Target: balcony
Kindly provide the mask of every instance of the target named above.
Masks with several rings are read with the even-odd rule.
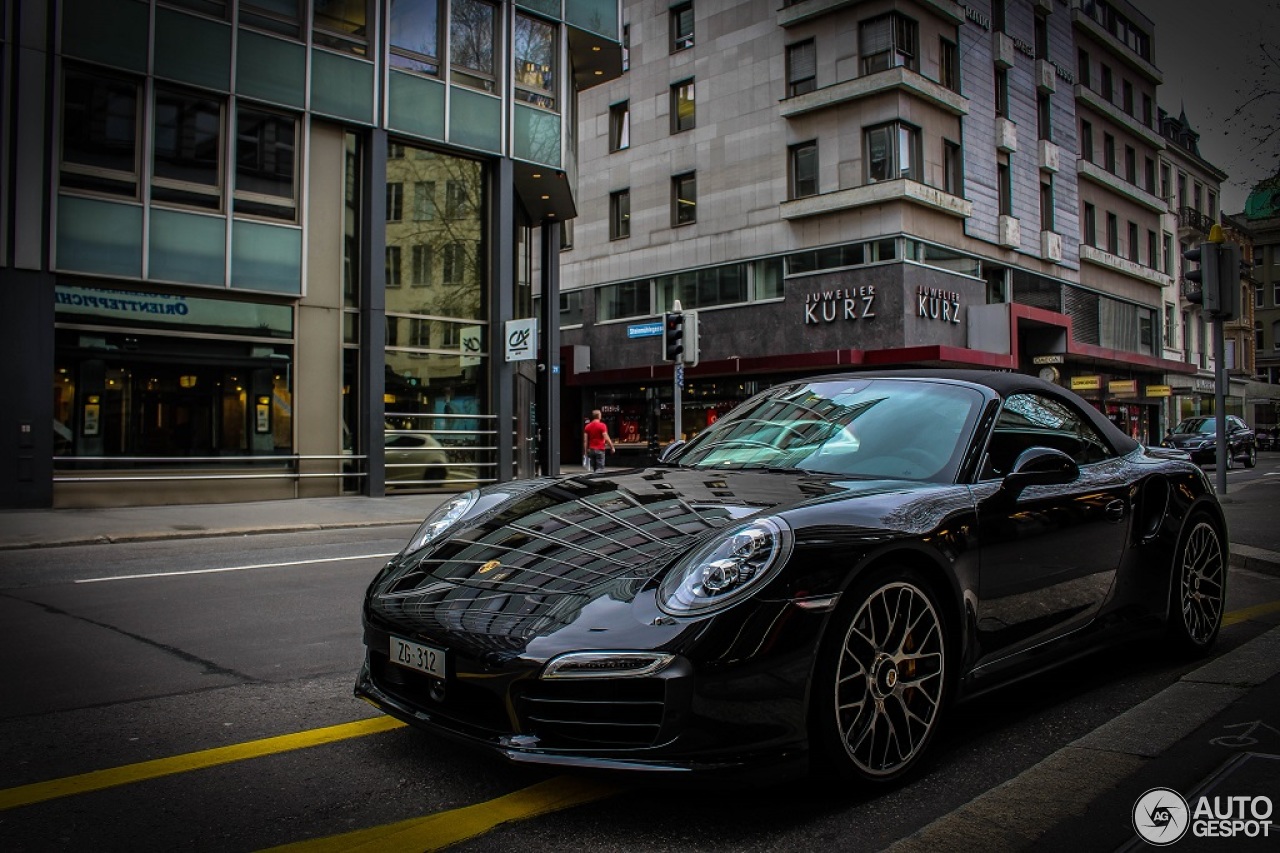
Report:
[[[1035,62],[1035,79],[1038,90],[1043,93],[1054,93],[1056,90],[1056,68],[1048,60],[1040,59]]]
[[[909,203],[960,218],[972,215],[972,202],[918,182],[906,179],[895,179],[782,202],[780,206],[780,212],[783,219],[792,220],[845,211],[897,201]]]
[[[1168,207],[1164,200],[1113,174],[1101,166],[1085,159],[1081,159],[1076,162],[1079,176],[1123,196],[1157,214],[1168,213]]]
[[[998,220],[998,241],[999,245],[1010,248],[1019,248],[1021,243],[1020,232],[1020,221],[1013,216],[1001,214]]]
[[[1016,49],[1012,38],[1006,33],[999,31],[992,31],[992,51],[995,64],[998,68],[1009,69],[1016,65]]]
[[[1079,247],[1079,255],[1082,263],[1090,263],[1142,281],[1157,287],[1167,287],[1173,283],[1169,276],[1135,262],[1107,252],[1099,248],[1082,243]]]
[[[1166,140],[1154,129],[1143,124],[1137,119],[1127,114],[1100,94],[1085,85],[1077,83],[1074,90],[1077,106],[1085,105],[1116,124],[1123,127],[1159,151],[1166,147]]]
[[[1184,207],[1178,208],[1178,222],[1179,236],[1185,236],[1185,232],[1194,232],[1207,236],[1213,225],[1218,223],[1207,215],[1191,207]]]
[[[897,90],[940,108],[949,113],[961,116],[969,114],[968,99],[945,87],[909,69],[897,67],[841,82],[783,100],[780,112],[783,117],[789,118],[836,106],[850,103],[883,93]]]
[[[782,27],[791,27],[831,13],[865,4],[867,0],[801,0],[778,8],[777,24]],[[960,4],[951,0],[920,0],[921,4],[930,8],[945,20],[953,24],[962,24],[965,19],[964,9]]]
[[[1041,231],[1041,255],[1044,259],[1059,263],[1063,260],[1063,249],[1062,236],[1052,231]]]
[[[1043,171],[1057,173],[1060,169],[1060,147],[1048,140],[1039,140],[1039,168]]]

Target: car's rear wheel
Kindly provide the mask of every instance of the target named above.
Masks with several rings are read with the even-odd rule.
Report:
[[[1168,628],[1174,642],[1184,651],[1200,653],[1210,648],[1216,639],[1221,626],[1225,599],[1227,564],[1220,532],[1203,513],[1192,517],[1175,554]]]
[[[919,764],[939,726],[949,698],[951,657],[943,608],[921,573],[909,569],[878,573],[856,584],[845,596],[824,644],[813,691],[814,711],[813,747],[817,764],[842,778],[866,782],[889,782],[908,773]]]

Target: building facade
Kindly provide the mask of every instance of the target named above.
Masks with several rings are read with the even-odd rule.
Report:
[[[1254,244],[1252,275],[1254,286],[1253,336],[1255,361],[1254,372],[1256,380],[1249,395],[1250,405],[1248,412],[1256,429],[1267,429],[1272,437],[1280,439],[1277,429],[1280,425],[1280,309],[1280,173],[1259,183],[1248,197],[1244,211],[1231,218],[1242,223],[1252,235]]]
[[[535,369],[532,292],[557,292],[560,223],[575,216],[577,92],[617,77],[621,69],[619,3],[599,0],[4,0],[0,118],[0,338],[8,365],[21,365],[17,391],[1,416],[0,505],[69,506],[254,499],[361,492],[378,494],[388,487],[456,488],[535,473],[538,431],[555,429],[555,388]]]
[[[754,390],[795,375],[893,365],[977,366],[1035,372],[1080,392],[1136,438],[1158,440],[1166,426],[1169,376],[1196,372],[1163,340],[1166,302],[1176,301],[1169,205],[1155,187],[1163,140],[1154,105],[1161,72],[1152,64],[1152,25],[1132,4],[1035,0],[972,3],[809,0],[793,3],[635,0],[622,10],[629,54],[624,75],[583,95],[579,149],[592,168],[582,176],[580,213],[571,247],[564,253],[560,316],[566,356],[566,424],[574,406],[602,409],[615,437],[640,454],[674,438],[673,367],[662,362],[659,320],[676,304],[698,311],[699,363],[684,370],[680,423],[687,437]],[[578,438],[565,430],[566,454]]]

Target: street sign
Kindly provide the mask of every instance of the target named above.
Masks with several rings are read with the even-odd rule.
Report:
[[[536,359],[537,318],[520,319],[506,321],[506,361],[511,362]]]
[[[683,387],[685,375],[684,364],[682,363],[677,363],[675,367],[675,381],[678,386]]]
[[[661,336],[663,332],[663,325],[660,321],[650,323],[632,324],[627,327],[627,335],[628,339],[655,337]]]

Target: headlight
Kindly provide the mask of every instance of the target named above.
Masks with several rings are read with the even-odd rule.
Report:
[[[455,496],[440,506],[425,519],[413,536],[405,549],[405,553],[415,552],[429,544],[466,514],[478,500],[479,493],[476,489]]]
[[[663,611],[676,616],[700,615],[724,608],[741,599],[752,590],[759,587],[784,562],[790,551],[792,539],[790,529],[778,518],[763,518],[733,527],[694,552],[675,567],[663,580],[658,589],[658,604]]]

